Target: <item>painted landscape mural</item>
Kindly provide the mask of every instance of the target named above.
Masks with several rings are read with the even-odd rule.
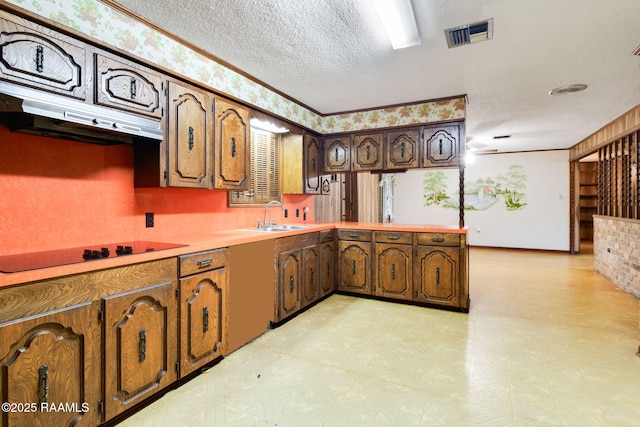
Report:
[[[485,176],[466,180],[464,188],[465,210],[486,210],[497,205],[503,205],[507,211],[523,210],[526,205],[526,191],[527,176],[524,166],[518,164],[509,166],[505,173],[492,176]],[[424,173],[423,186],[423,192],[424,206],[440,206],[444,208],[458,209],[459,197],[458,193],[449,190],[447,186],[447,177],[443,171],[428,171]]]

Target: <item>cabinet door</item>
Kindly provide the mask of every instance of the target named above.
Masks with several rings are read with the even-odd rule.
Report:
[[[86,88],[84,82],[86,70],[86,49],[84,44],[64,35],[29,22],[12,16],[11,20],[0,18],[0,78],[55,93],[82,99],[86,99]]]
[[[220,356],[226,351],[228,334],[227,317],[227,289],[228,275],[226,267],[200,273],[180,280],[180,375],[184,376]]]
[[[217,98],[215,102],[216,119],[215,128],[216,133],[214,147],[215,154],[214,167],[214,188],[218,189],[241,190],[248,190],[250,185],[251,161],[249,111],[245,108]]]
[[[162,95],[164,79],[158,75],[135,64],[121,60],[116,60],[100,54],[95,54],[95,104],[111,107],[130,112],[161,118],[163,113],[162,108]]]
[[[400,299],[412,299],[412,245],[391,244],[375,243],[375,261],[376,265],[375,278],[375,295],[389,298]]]
[[[175,282],[167,282],[108,297],[103,299],[104,318],[105,414],[107,419],[125,411],[173,382],[177,379],[176,367],[177,357],[177,311]]]
[[[207,93],[171,82],[169,86],[168,130],[168,185],[175,187],[189,187],[210,188],[212,134],[211,109],[212,101]]]
[[[341,137],[328,137],[324,139],[323,147],[324,149],[324,171],[328,173],[341,172],[347,172],[351,170],[351,156],[350,158],[351,149],[350,136],[345,136]]]
[[[321,288],[320,290],[321,296],[323,296],[331,292],[335,289],[336,252],[335,242],[329,242],[321,244],[320,248],[320,253],[319,268]]]
[[[419,149],[420,129],[408,129],[410,130],[388,132],[385,148],[385,169],[407,169],[419,167]]]
[[[354,171],[383,169],[383,164],[382,145],[383,135],[381,134],[369,134],[365,135],[354,135],[352,149],[353,165],[352,170]]]
[[[298,250],[283,252],[278,255],[278,321],[283,319],[294,313],[300,308],[301,298],[301,288],[300,284],[301,278],[302,262],[301,257],[302,251]]]
[[[424,146],[423,150],[422,167],[436,167],[457,166],[459,163],[459,150],[460,138],[459,125],[449,125],[451,126],[424,127],[423,142]]]
[[[339,281],[338,288],[343,291],[367,294],[371,293],[371,243],[351,241],[339,241],[340,266]]]
[[[302,292],[302,302],[301,306],[305,306],[314,302],[319,298],[320,292],[321,279],[318,271],[319,253],[319,248],[317,245],[309,247],[303,249],[303,266],[304,272]]]
[[[90,426],[99,424],[98,401],[100,370],[100,358],[99,331],[96,326],[97,312],[91,309],[91,302],[74,306],[30,317],[22,320],[0,324],[0,392],[2,402],[38,405],[35,413],[30,406],[28,412],[24,410],[4,411],[0,412],[1,426]],[[60,403],[73,405],[69,411],[49,411],[40,409],[53,404],[57,407]]]
[[[303,155],[304,161],[304,177],[305,187],[304,192],[307,194],[321,194],[321,182],[320,178],[321,168],[321,152],[319,139],[316,136],[305,133],[304,138],[304,151]]]
[[[458,306],[458,294],[459,280],[458,273],[460,253],[460,249],[451,247],[440,247],[418,246],[414,263],[414,300],[449,306]]]

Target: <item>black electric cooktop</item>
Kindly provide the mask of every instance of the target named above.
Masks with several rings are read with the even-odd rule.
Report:
[[[175,248],[187,246],[182,244],[141,241],[133,241],[82,247],[3,256],[0,256],[0,272],[5,273],[11,273],[57,266],[78,263],[95,261],[96,260]]]

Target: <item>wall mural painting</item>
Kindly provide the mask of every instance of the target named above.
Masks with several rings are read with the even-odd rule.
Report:
[[[469,176],[465,182],[465,210],[487,210],[495,206],[503,206],[508,211],[522,210],[527,205],[525,193],[527,178],[524,166],[520,165],[511,165],[503,175],[473,178]],[[444,208],[459,209],[459,193],[449,192],[447,178],[443,171],[428,171],[424,173],[423,190],[424,206],[439,206]]]

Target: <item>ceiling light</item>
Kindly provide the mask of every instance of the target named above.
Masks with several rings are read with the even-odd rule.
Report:
[[[574,84],[569,86],[559,87],[554,89],[549,92],[550,95],[562,95],[571,93],[578,92],[585,90],[588,86],[584,84]]]
[[[414,14],[410,0],[373,0],[377,13],[391,42],[393,49],[399,49],[421,44],[421,43]]]
[[[290,131],[287,128],[278,126],[273,123],[260,120],[255,118],[251,118],[250,123],[251,127],[254,128],[273,133],[286,133]]]

